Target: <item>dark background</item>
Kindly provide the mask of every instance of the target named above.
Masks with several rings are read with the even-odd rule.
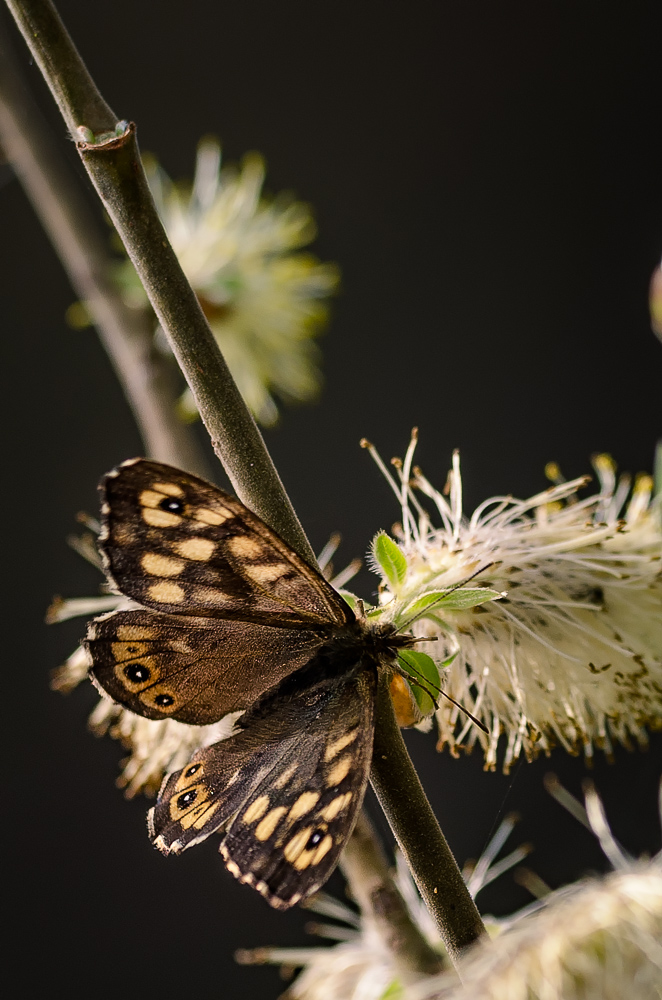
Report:
[[[662,13],[659,3],[561,2],[260,2],[157,4],[136,0],[93,5],[61,0],[59,8],[106,99],[120,116],[137,121],[142,148],[157,153],[172,176],[191,175],[198,136],[216,132],[230,161],[255,148],[267,156],[269,190],[292,189],[316,208],[320,232],[315,251],[343,266],[343,285],[323,347],[326,386],[319,406],[289,412],[266,440],[316,550],[336,528],[344,533],[341,562],[363,553],[372,534],[398,517],[393,498],[358,441],[365,434],[389,457],[404,452],[412,424],[421,427],[419,459],[430,479],[441,486],[453,447],[462,448],[467,510],[492,493],[530,494],[544,487],[543,464],[555,458],[569,478],[587,471],[591,452],[608,450],[625,470],[649,470],[661,423],[662,348],[649,329],[646,286],[662,250],[659,47]],[[42,616],[53,595],[94,594],[99,578],[64,544],[78,510],[96,511],[95,483],[105,470],[142,450],[132,419],[95,334],[69,330],[62,317],[75,297],[17,182],[5,167],[0,195],[3,265],[0,271],[2,328],[5,596],[4,684],[6,824],[14,836],[9,860],[10,912],[28,996],[46,974],[50,995],[123,997],[198,995],[275,997],[282,988],[276,970],[234,966],[235,947],[305,942],[305,913],[278,914],[224,871],[211,841],[172,861],[157,855],[145,837],[143,799],[127,803],[114,785],[121,747],[86,733],[86,717],[97,697],[83,686],[67,699],[48,691],[48,672],[73,650],[83,630],[81,621],[45,628]],[[512,776],[483,774],[479,757],[457,760],[435,754],[433,737],[414,732],[407,739],[458,860],[478,856],[503,812],[517,808],[523,817],[511,843],[533,842],[531,866],[554,887],[606,864],[591,837],[542,791],[542,775],[551,768],[578,794],[584,763],[564,756],[516,767]],[[616,835],[634,854],[661,846],[654,799],[662,762],[662,740],[656,738],[647,754],[618,751],[613,766],[600,759],[594,773]],[[22,41],[16,40],[24,68],[83,186],[88,183]],[[507,875],[478,898],[485,912],[508,913],[530,899]],[[375,583],[366,572],[358,585],[368,598]]]

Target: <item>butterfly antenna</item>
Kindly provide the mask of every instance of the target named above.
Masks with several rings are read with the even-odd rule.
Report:
[[[465,715],[482,731],[487,735],[489,735],[489,729],[460,703],[454,699],[443,690],[439,693],[460,710]]]
[[[406,677],[407,682],[416,686],[423,690],[431,700],[434,705],[436,711],[439,709],[439,703],[427,686],[418,680],[413,675],[403,674],[402,676]]]

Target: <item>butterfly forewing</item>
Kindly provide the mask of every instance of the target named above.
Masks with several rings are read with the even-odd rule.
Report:
[[[161,850],[178,852],[227,824],[229,828],[220,848],[231,874],[258,889],[275,907],[288,908],[317,889],[328,878],[353,827],[366,790],[372,749],[376,674],[374,664],[331,664],[331,677],[325,670],[326,663],[318,662],[319,683],[310,683],[313,663],[302,669],[301,685],[295,675],[285,681],[247,715],[246,728],[227,740],[198,752],[187,767],[167,778],[150,818],[150,832]]]
[[[307,625],[342,625],[353,619],[351,610],[331,586],[234,497],[205,482],[165,465],[145,460],[131,460],[109,474],[101,485],[103,529],[100,542],[109,574],[120,592],[148,608],[176,614],[196,615],[273,624],[276,618],[281,627]]]

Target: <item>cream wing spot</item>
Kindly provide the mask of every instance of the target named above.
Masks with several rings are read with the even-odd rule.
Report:
[[[193,537],[175,544],[173,547],[178,554],[187,559],[198,561],[208,561],[213,554],[216,548],[216,543],[209,539],[198,537]]]
[[[167,604],[177,604],[182,602],[185,597],[185,592],[183,588],[177,584],[165,581],[161,581],[153,584],[148,588],[148,592],[150,599],[158,603]]]
[[[308,826],[298,832],[286,845],[283,852],[285,859],[291,863],[295,862],[304,849],[313,830],[313,826]]]
[[[174,527],[178,525],[182,522],[183,518],[175,513],[158,509],[153,509],[150,507],[144,507],[142,514],[144,522],[150,526],[163,528],[168,527]]]
[[[216,811],[217,805],[211,805],[206,802],[202,802],[183,817],[180,821],[183,828],[188,829],[192,826],[198,829],[207,821],[210,813]]]
[[[140,493],[139,502],[141,506],[153,509],[158,507],[159,503],[163,500],[163,494],[158,493],[153,490],[144,490]]]
[[[261,841],[266,841],[274,832],[283,815],[287,811],[286,807],[276,807],[270,811],[258,825],[255,830],[255,837]]]
[[[269,807],[270,800],[267,795],[262,795],[249,805],[244,814],[242,820],[245,824],[250,824],[262,818],[262,817]]]
[[[309,866],[312,860],[313,852],[309,850],[303,850],[298,856],[293,863],[295,868],[300,872]]]
[[[205,825],[220,806],[219,802],[211,804],[207,804],[206,808],[199,818],[192,823],[195,829],[200,829]]]
[[[178,708],[178,702],[174,695],[161,684],[158,684],[151,687],[139,694],[139,700],[149,707],[156,709],[165,716],[170,715]]]
[[[144,657],[139,660],[121,661],[115,664],[114,669],[115,676],[120,682],[124,688],[133,693],[138,693],[151,684],[158,680],[161,672],[155,666],[153,657]]]
[[[175,484],[170,482],[156,482],[152,484],[152,489],[168,496],[180,497],[183,496],[184,492],[182,488]]]
[[[114,660],[120,662],[144,656],[149,649],[150,643],[133,641],[135,642],[115,642],[111,643],[111,649]]]
[[[175,784],[174,791],[181,791],[189,785],[198,783],[204,774],[204,767],[202,763],[194,762],[183,769]]]
[[[315,849],[312,860],[312,864],[318,864],[333,846],[333,838],[327,834],[317,848]]]
[[[202,523],[215,526],[223,524],[234,517],[233,513],[225,509],[219,510],[213,510],[206,508],[197,508],[192,513],[193,519]]]
[[[214,587],[207,587],[197,586],[192,589],[191,594],[192,599],[204,604],[213,604],[221,606],[234,599],[228,595]]]
[[[354,729],[347,733],[328,745],[325,751],[324,759],[327,763],[334,758],[339,752],[355,741],[358,734],[358,729]]]
[[[351,756],[347,755],[339,760],[337,764],[329,771],[326,777],[326,781],[327,787],[334,787],[340,784],[350,771],[352,760]]]
[[[316,805],[321,795],[317,792],[303,792],[290,809],[288,815],[288,820],[292,822],[299,819],[307,814]]]
[[[348,792],[343,795],[339,795],[328,804],[320,813],[320,817],[324,820],[329,823],[337,817],[349,804],[352,798],[352,792]]]
[[[291,572],[291,567],[285,563],[279,563],[275,564],[270,564],[254,565],[244,564],[242,568],[244,574],[258,584],[265,584],[274,582]]]
[[[294,763],[284,771],[278,779],[273,782],[273,787],[279,790],[285,787],[295,773],[298,767],[297,763]]]
[[[237,864],[234,861],[230,860],[228,855],[223,849],[223,845],[221,845],[220,851],[224,857],[225,863],[227,869],[235,878],[240,879],[241,877],[241,870]]]
[[[148,573],[155,576],[166,577],[177,576],[182,572],[185,566],[185,562],[181,559],[177,559],[151,552],[146,552],[141,559],[141,567]]]
[[[236,557],[242,559],[257,559],[261,557],[265,554],[265,548],[259,540],[246,535],[237,535],[229,539],[227,543],[231,553]]]
[[[147,640],[155,638],[155,633],[154,629],[148,628],[142,626],[128,625],[122,625],[117,627],[117,638],[120,640],[130,641],[139,640]]]

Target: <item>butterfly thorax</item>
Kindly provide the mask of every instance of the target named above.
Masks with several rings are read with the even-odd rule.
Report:
[[[384,661],[393,661],[397,656],[397,649],[409,648],[415,644],[416,640],[413,636],[401,634],[397,630],[396,626],[391,623],[372,624],[364,620],[357,620],[356,625],[362,646]]]

